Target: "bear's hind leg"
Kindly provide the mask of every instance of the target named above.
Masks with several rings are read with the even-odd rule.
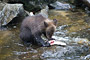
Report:
[[[24,29],[23,29],[21,33],[20,31],[20,37],[24,45],[28,46],[32,45],[32,40],[33,42],[32,38],[32,34],[30,30]]]

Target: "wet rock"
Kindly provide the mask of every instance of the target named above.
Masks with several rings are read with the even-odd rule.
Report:
[[[56,1],[57,0],[2,0],[0,1],[11,3],[20,3],[24,4],[24,8],[28,11],[32,11],[35,12],[39,11],[47,5]]]
[[[89,9],[90,5],[90,0],[75,0],[75,5],[79,7],[85,8],[85,10],[88,6]]]
[[[85,22],[89,24],[90,24],[90,17],[86,16],[85,18]]]
[[[45,59],[52,59],[52,58],[55,58],[55,59],[69,59],[69,58],[73,60],[75,58],[76,60],[77,58],[80,59],[80,56],[79,55],[81,55],[81,54],[86,53],[86,54],[89,53],[89,49],[88,46],[83,46],[82,44],[81,46],[67,46],[67,47],[60,47],[60,46],[57,46],[55,49],[52,49],[52,50],[46,50],[42,55],[43,58],[45,58]],[[84,59],[83,57],[82,59]],[[78,56],[78,57],[77,56]]]
[[[48,13],[49,7],[47,5],[45,8],[41,10],[39,14],[41,14],[43,17],[48,18]]]
[[[84,57],[86,58],[83,59],[87,60],[85,59],[89,60],[90,58],[90,54]]]
[[[1,4],[0,6],[2,7],[1,11],[0,11],[0,27],[1,25],[6,25],[10,22],[15,18],[17,17],[20,18],[20,17],[25,17],[27,14],[25,12],[23,8],[23,4]],[[2,6],[3,6],[3,7]]]
[[[90,7],[90,0],[79,0],[82,1],[89,7]]]
[[[77,32],[75,34],[70,34],[71,37],[76,37],[79,36],[80,38],[87,38],[87,39],[85,39],[87,41],[89,40],[90,41],[90,28],[84,29]],[[82,40],[82,39],[79,39]],[[87,39],[89,39],[87,40]],[[88,42],[90,44],[89,42]]]
[[[88,45],[89,44],[89,40],[84,38],[73,38],[73,42],[80,44],[86,45],[84,44]]]
[[[66,10],[71,8],[69,4],[65,4],[58,1],[57,1],[54,3],[49,5],[55,8],[56,9],[62,10]]]
[[[6,4],[5,3],[1,3],[1,0],[0,3],[0,12]]]

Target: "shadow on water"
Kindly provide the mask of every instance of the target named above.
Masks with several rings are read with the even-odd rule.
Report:
[[[62,11],[52,10],[50,11],[49,12],[49,16],[51,19],[56,18],[58,21],[58,26],[55,33],[53,37],[57,39],[58,40],[63,41],[68,44],[67,45],[66,47],[59,46],[43,47],[39,47],[33,46],[27,47],[24,45],[23,44],[20,40],[19,35],[19,31],[20,27],[19,26],[7,27],[1,29],[3,30],[0,30],[0,60],[43,60],[41,59],[46,60],[61,60],[59,59],[66,60],[77,60],[84,59],[89,53],[90,55],[90,22],[87,23],[88,20],[86,18],[88,15],[83,12],[74,12],[74,13],[70,11]]]

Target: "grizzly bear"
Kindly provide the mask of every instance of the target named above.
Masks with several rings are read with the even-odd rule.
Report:
[[[32,44],[41,46],[46,47],[50,46],[50,44],[49,43],[44,41],[41,37],[42,34],[49,40],[53,39],[52,36],[56,28],[57,20],[55,19],[51,20],[46,18],[39,14],[34,16],[29,16],[24,19],[21,25],[20,33],[20,37],[21,39],[22,40],[26,43],[31,43]]]

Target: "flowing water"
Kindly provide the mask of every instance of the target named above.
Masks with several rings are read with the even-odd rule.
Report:
[[[56,38],[54,39],[62,41],[68,44],[66,45],[68,46],[58,46],[44,47],[40,47],[34,46],[26,47],[21,41],[19,37],[19,29],[20,29],[19,25],[11,27],[9,27],[1,28],[0,33],[0,60],[87,60],[85,59],[90,60],[90,18],[87,13],[86,15],[85,12],[81,11],[82,10],[75,12],[67,11],[51,10],[49,12],[49,18],[52,19],[56,18],[58,21],[58,23],[56,31],[53,36],[53,38]]]

